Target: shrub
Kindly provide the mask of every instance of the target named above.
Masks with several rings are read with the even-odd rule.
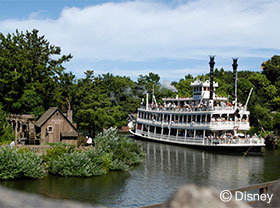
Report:
[[[64,176],[90,176],[106,174],[109,169],[110,164],[111,162],[110,155],[109,155],[104,152],[98,150],[98,151],[91,149],[92,150],[79,151],[75,151],[70,153],[66,153],[58,157],[58,159],[54,158],[51,158],[49,166],[49,172],[53,174],[58,174]]]
[[[143,160],[144,153],[139,145],[128,138],[117,134],[117,130],[115,128],[111,128],[103,132],[96,137],[96,144],[95,148],[91,148],[84,150],[72,150],[65,147],[61,146],[52,147],[43,158],[47,163],[47,167],[50,173],[65,176],[90,176],[106,174],[110,170],[128,170],[128,168],[134,165],[141,163]]]
[[[134,165],[140,164],[143,160],[144,156],[143,150],[141,149],[140,145],[135,142],[129,138],[125,136],[119,135],[116,128],[111,128],[107,130],[106,130],[98,135],[95,140],[96,140],[96,148],[100,148],[104,150],[106,152],[112,155],[112,160],[110,168],[110,170],[126,170],[130,167]]]
[[[59,157],[64,155],[66,153],[70,153],[74,151],[74,146],[72,145],[61,143],[48,143],[51,147],[50,149],[46,150],[46,153],[41,156],[43,157],[41,157],[45,163],[48,168],[49,166],[49,164],[51,160],[55,160],[59,159]]]
[[[9,179],[22,178],[40,178],[46,175],[46,172],[41,160],[36,154],[26,150],[22,150],[12,149],[8,147],[1,147],[0,150],[0,179],[5,179],[5,180]]]

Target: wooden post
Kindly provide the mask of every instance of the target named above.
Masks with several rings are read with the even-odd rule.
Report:
[[[16,118],[15,123],[16,121],[15,132],[15,143],[17,146],[17,136],[18,122]]]

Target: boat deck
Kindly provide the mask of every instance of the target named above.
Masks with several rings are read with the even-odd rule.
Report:
[[[264,141],[259,139],[248,138],[242,139],[215,139],[209,140],[209,139],[181,137],[163,135],[151,133],[143,132],[143,131],[136,133],[132,131],[129,132],[140,139],[166,143],[173,144],[189,146],[198,148],[211,149],[216,149],[229,151],[248,152],[246,151],[255,152],[261,152],[263,147],[265,147]]]

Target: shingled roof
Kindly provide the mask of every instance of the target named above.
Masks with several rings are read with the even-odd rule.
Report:
[[[51,107],[37,120],[39,121],[36,121],[35,125],[39,127],[41,127],[54,113],[58,110],[60,110],[56,107]]]
[[[51,107],[36,121],[35,125],[39,127],[42,127],[47,120],[57,111],[59,111],[63,116],[70,124],[76,131],[76,128],[63,113],[58,107]]]

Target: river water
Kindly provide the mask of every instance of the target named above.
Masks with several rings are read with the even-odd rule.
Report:
[[[143,141],[139,141],[143,146],[146,153],[146,158],[144,163],[134,168],[128,172],[111,172],[104,176],[85,178],[50,176],[37,180],[2,181],[0,184],[10,188],[43,195],[49,197],[54,198],[75,200],[94,204],[98,203],[110,207],[121,207],[125,208],[138,207],[165,202],[171,194],[179,187],[185,184],[193,183],[198,185],[211,186],[219,190],[240,188],[250,185],[278,179],[280,174],[280,159],[278,151],[268,151],[263,155],[248,155],[224,154],[211,152],[185,147]]]

